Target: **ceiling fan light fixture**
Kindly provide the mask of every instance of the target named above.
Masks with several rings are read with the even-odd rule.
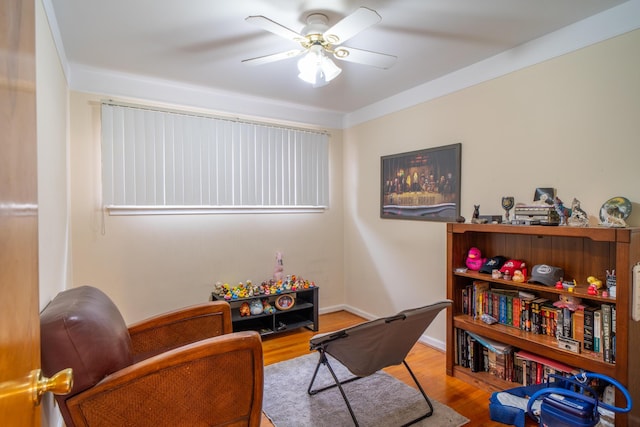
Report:
[[[325,55],[322,46],[318,45],[313,45],[309,50],[298,62],[299,73],[298,77],[302,80],[311,84],[315,87],[320,87],[325,85],[338,76],[342,70],[329,58]]]

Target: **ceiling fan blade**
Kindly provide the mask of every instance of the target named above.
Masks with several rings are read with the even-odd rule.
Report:
[[[265,30],[287,39],[297,42],[305,41],[305,37],[294,31],[266,17],[260,15],[258,16],[248,16],[244,21],[249,22]]]
[[[295,49],[284,52],[263,56],[242,60],[242,64],[243,63],[250,65],[260,65],[286,59],[295,57],[305,52],[305,49]]]
[[[359,49],[348,47],[341,47],[335,50],[334,55],[337,59],[350,62],[373,66],[378,68],[387,69],[391,67],[396,62],[397,58],[396,56],[375,52]]]
[[[360,7],[354,12],[344,18],[326,31],[323,35],[324,39],[333,45],[341,44],[365,29],[381,21],[381,16],[374,10],[364,7]]]

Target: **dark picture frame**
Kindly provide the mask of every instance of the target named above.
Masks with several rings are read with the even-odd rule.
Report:
[[[381,193],[380,214],[381,218],[451,222],[456,220],[460,214],[461,143],[386,156],[381,156]]]

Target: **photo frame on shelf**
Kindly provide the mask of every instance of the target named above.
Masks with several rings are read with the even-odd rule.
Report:
[[[276,308],[279,310],[283,311],[291,309],[295,304],[295,298],[293,294],[283,294],[276,298],[275,303]]]
[[[461,143],[449,145],[386,156],[381,156],[381,191],[380,214],[381,218],[434,221],[453,222],[460,216]]]

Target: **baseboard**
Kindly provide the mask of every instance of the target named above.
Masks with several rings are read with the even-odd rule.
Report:
[[[319,314],[326,314],[339,311],[346,311],[361,317],[368,320],[373,320],[379,317],[376,316],[349,305],[343,304],[337,305],[323,308],[319,310]],[[441,351],[446,351],[446,342],[436,339],[424,333],[418,341],[423,344]]]

